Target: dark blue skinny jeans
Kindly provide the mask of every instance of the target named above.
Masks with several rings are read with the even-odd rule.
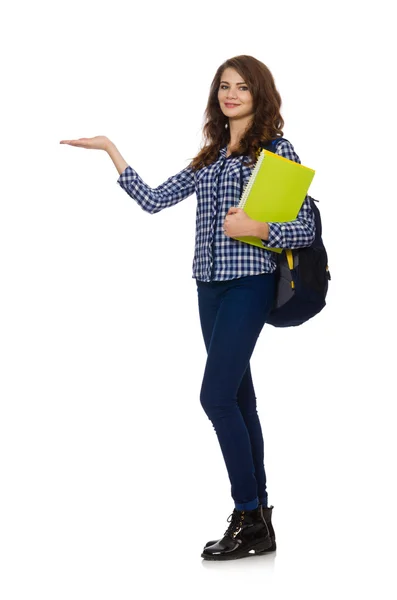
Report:
[[[251,510],[257,507],[259,503],[267,507],[266,475],[264,465],[264,446],[249,362],[257,340],[273,304],[275,293],[275,274],[263,273],[224,281],[203,282],[196,279],[200,320],[207,353],[207,357],[200,395],[200,402],[216,432],[231,483],[231,494],[237,510]]]

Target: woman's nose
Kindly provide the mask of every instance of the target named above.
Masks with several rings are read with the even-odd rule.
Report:
[[[236,93],[237,92],[230,89],[227,94],[227,98],[234,99],[235,99],[237,95]]]

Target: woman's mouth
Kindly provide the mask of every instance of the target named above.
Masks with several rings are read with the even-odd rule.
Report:
[[[238,106],[237,104],[227,103],[225,103],[225,106],[229,108],[233,108]]]

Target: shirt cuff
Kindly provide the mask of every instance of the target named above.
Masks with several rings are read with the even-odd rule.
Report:
[[[268,222],[269,232],[268,240],[261,240],[265,245],[269,247],[278,248],[282,247],[282,227],[283,227],[282,223],[274,222]]]
[[[130,166],[128,165],[124,171],[122,172],[117,180],[117,183],[124,189],[138,176],[137,172]]]

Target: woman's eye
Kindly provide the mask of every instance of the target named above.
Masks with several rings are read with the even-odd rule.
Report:
[[[248,89],[248,87],[246,86],[240,86],[240,90],[247,91]],[[228,87],[227,85],[223,84],[222,86],[221,84],[221,89],[224,89]]]

